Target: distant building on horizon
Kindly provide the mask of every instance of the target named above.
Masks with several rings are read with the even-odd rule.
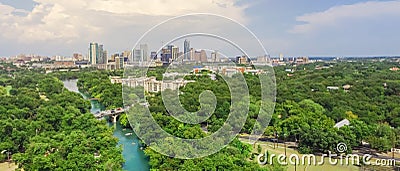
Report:
[[[296,64],[300,65],[309,63],[309,58],[307,57],[299,57],[295,58],[295,60]]]
[[[239,64],[248,64],[250,61],[248,57],[246,56],[240,56],[236,57],[236,63]]]
[[[149,53],[148,46],[147,44],[140,44],[139,47],[139,49],[136,48],[132,50],[132,59],[130,61],[134,63],[137,63],[146,62],[150,61],[150,57]]]
[[[153,51],[152,51],[150,56],[151,60],[157,60],[157,52]]]
[[[207,55],[205,50],[200,50],[202,51],[195,51],[194,54],[194,61],[199,62],[208,62]]]
[[[78,53],[74,53],[73,56],[73,60],[76,61],[80,61],[84,60],[84,59],[83,55]]]
[[[281,52],[279,56],[279,61],[284,61],[284,56]]]
[[[191,55],[190,50],[191,52],[190,45],[190,41],[189,41],[185,39],[184,44],[184,53],[183,51],[184,55],[184,60],[191,60],[192,57],[189,55]]]
[[[171,49],[171,59],[170,64],[172,61],[176,61],[178,59],[179,55],[179,47],[175,46],[172,46]]]
[[[194,48],[190,48],[190,52],[189,50],[190,56],[189,54],[190,59],[188,60],[194,61],[195,59],[195,52]]]
[[[128,50],[125,50],[125,52],[124,50],[120,56],[123,57],[127,58],[130,57],[132,52]]]
[[[96,43],[92,42],[94,43],[90,43],[89,50],[89,55],[88,53],[90,64],[94,65],[99,64],[106,64],[108,62],[107,59],[107,51],[103,50],[103,45],[98,45],[100,44]]]
[[[172,47],[170,46],[168,47],[164,47],[161,52],[161,60],[164,64],[168,64],[171,58],[172,58],[171,51]]]
[[[116,64],[115,69],[120,70],[118,69],[123,69],[124,67],[124,57],[115,57],[115,66]]]
[[[219,54],[217,50],[215,50],[215,51],[211,53],[211,58],[213,62],[220,62],[220,59]]]

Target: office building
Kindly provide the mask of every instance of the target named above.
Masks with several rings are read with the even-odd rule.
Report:
[[[172,46],[171,49],[171,61],[169,62],[176,61],[178,59],[179,55],[179,48],[175,46]]]
[[[157,52],[153,51],[152,51],[150,56],[151,60],[156,60],[157,58]]]
[[[120,70],[118,69],[123,69],[124,67],[124,57],[115,57],[115,66],[116,64],[115,69]]]
[[[171,61],[172,56],[171,54],[172,46],[168,46],[170,47],[164,48],[162,49],[161,60],[163,63],[169,63],[170,59]]]
[[[141,44],[140,47],[141,54],[142,60],[140,61],[150,61],[149,56],[150,58],[148,50],[148,45],[146,44]]]
[[[140,44],[139,47],[139,49],[133,49],[132,54],[133,54],[132,56],[132,60],[130,61],[135,62],[145,62],[150,61],[150,56],[148,52],[148,45],[146,44]]]
[[[127,57],[131,56],[131,51],[127,50],[126,50],[122,52],[121,57],[129,58]]]
[[[97,57],[99,54],[98,47],[98,43],[90,43],[89,51],[89,55],[88,53],[90,63],[94,65],[95,64],[97,64],[97,61],[98,57]]]
[[[84,60],[83,55],[78,53],[74,53],[73,56],[73,60],[76,61],[80,61]]]
[[[117,53],[112,55],[111,54],[110,61],[115,61],[116,59],[114,58],[119,57],[120,57],[120,54]]]
[[[236,63],[239,64],[248,64],[249,63],[249,59],[245,56],[240,56],[236,57]]]
[[[103,45],[100,45],[98,46],[99,50],[99,55],[97,59],[97,64],[104,64],[104,56],[102,52],[103,52]]]
[[[215,51],[211,53],[211,60],[214,62],[220,62],[220,59],[218,51]]]
[[[103,45],[99,45],[98,43],[90,43],[89,52],[89,60],[92,65],[99,64],[106,64],[107,62],[107,51],[103,50]]]
[[[207,59],[207,55],[205,50],[200,50],[202,51],[195,51],[194,54],[194,61],[199,62],[205,62],[209,61]]]
[[[184,55],[184,60],[191,60],[192,56],[191,58],[190,54],[191,56],[190,49],[191,51],[190,46],[190,41],[186,40],[184,42],[184,53],[183,51]]]
[[[190,60],[193,61],[195,60],[195,52],[194,48],[190,48],[189,55],[190,53],[189,57],[190,55]]]
[[[133,55],[133,62],[138,62],[142,61],[142,54],[140,49],[134,49],[132,53]]]

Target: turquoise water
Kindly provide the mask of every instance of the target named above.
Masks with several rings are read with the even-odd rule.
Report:
[[[125,164],[123,165],[123,169],[129,171],[145,171],[149,170],[148,160],[144,153],[140,148],[139,144],[139,140],[138,138],[131,129],[123,129],[119,123],[114,124],[112,123],[108,123],[109,126],[115,128],[114,133],[113,132],[114,137],[118,138],[119,140],[118,144],[123,146],[123,156],[125,160]],[[69,80],[63,81],[65,88],[71,91],[79,93],[86,99],[89,99],[85,94],[80,93],[77,87],[77,80]],[[91,113],[95,113],[102,110],[103,106],[96,100],[91,100]],[[125,135],[128,133],[132,133],[132,135]]]
[[[116,128],[113,135],[119,139],[119,144],[122,144],[123,148],[123,154],[124,158],[126,161],[123,167],[123,169],[130,171],[142,171],[149,170],[148,160],[147,158],[141,149],[140,150],[139,140],[136,135],[135,135],[131,129],[125,129],[127,130],[122,129],[122,127],[118,122],[115,126]],[[132,135],[125,135],[128,133],[132,133]],[[114,124],[110,124],[111,127]]]

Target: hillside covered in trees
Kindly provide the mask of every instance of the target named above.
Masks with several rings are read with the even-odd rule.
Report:
[[[335,151],[338,143],[347,143],[349,153],[366,142],[375,150],[385,152],[391,148],[400,146],[400,72],[390,68],[399,66],[399,62],[389,61],[358,60],[354,62],[346,61],[322,62],[296,66],[283,66],[275,67],[277,90],[275,110],[270,123],[264,134],[267,137],[276,137],[282,141],[296,142],[299,153],[324,153],[328,151]],[[101,170],[105,168],[121,169],[122,158],[120,153],[121,149],[116,147],[117,141],[105,124],[96,120],[88,112],[90,105],[77,94],[66,91],[58,79],[77,78],[80,90],[98,99],[106,108],[110,109],[123,106],[121,84],[111,84],[109,76],[122,76],[122,71],[95,71],[89,70],[77,73],[54,73],[46,75],[26,71],[13,73],[15,80],[6,73],[1,75],[0,84],[0,108],[1,126],[4,134],[1,138],[0,149],[10,149],[13,153],[13,160],[26,170],[65,169],[83,167]],[[199,95],[207,89],[215,94],[217,102],[215,113],[201,124],[188,124],[180,122],[170,115],[163,104],[161,93],[146,93],[146,99],[149,103],[152,117],[167,132],[181,138],[199,138],[207,136],[222,127],[229,114],[231,97],[226,83],[218,75],[215,81],[204,75],[186,77],[197,82],[190,83],[180,89],[183,93],[178,97],[186,110],[195,111],[200,108]],[[212,170],[216,168],[232,170],[285,170],[285,167],[276,165],[268,166],[259,166],[254,159],[254,147],[235,139],[229,145],[213,155],[198,159],[188,160],[178,159],[162,155],[145,146],[144,151],[149,156],[151,169],[168,170]],[[250,93],[250,103],[248,116],[241,133],[250,134],[260,109],[260,87],[257,75],[244,74]],[[153,68],[148,75],[162,78],[163,68]],[[350,125],[335,129],[334,124],[344,119],[350,120]],[[127,127],[136,127],[128,124],[129,115],[121,115],[120,120],[121,124]],[[98,161],[93,157],[94,153],[99,153],[103,156]],[[7,159],[2,154],[1,159]],[[132,90],[132,94],[138,93]]]
[[[10,94],[0,93],[0,150],[6,150],[11,153],[12,159],[18,166],[26,171],[35,170],[121,170],[124,160],[121,154],[121,148],[117,146],[118,140],[112,136],[113,131],[102,121],[97,121],[89,111],[90,107],[90,103],[82,98],[80,94],[70,92],[63,87],[63,83],[57,78],[50,75],[46,75],[27,71],[13,72],[9,75],[5,74],[0,75],[2,86],[11,86]],[[7,160],[7,154],[0,154],[0,161]]]

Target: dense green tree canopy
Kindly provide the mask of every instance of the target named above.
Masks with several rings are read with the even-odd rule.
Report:
[[[123,159],[121,153],[122,148],[117,146],[118,140],[112,136],[112,129],[108,128],[105,123],[95,119],[92,114],[88,113],[90,106],[89,102],[83,99],[79,94],[70,92],[64,88],[62,82],[55,77],[48,75],[39,74],[32,72],[21,72],[15,74],[15,78],[10,78],[6,81],[8,85],[12,86],[13,93],[10,95],[0,94],[0,150],[7,150],[11,152],[13,161],[25,170],[122,170]],[[0,161],[5,160],[7,156],[1,155]],[[102,157],[96,158],[97,153]]]

